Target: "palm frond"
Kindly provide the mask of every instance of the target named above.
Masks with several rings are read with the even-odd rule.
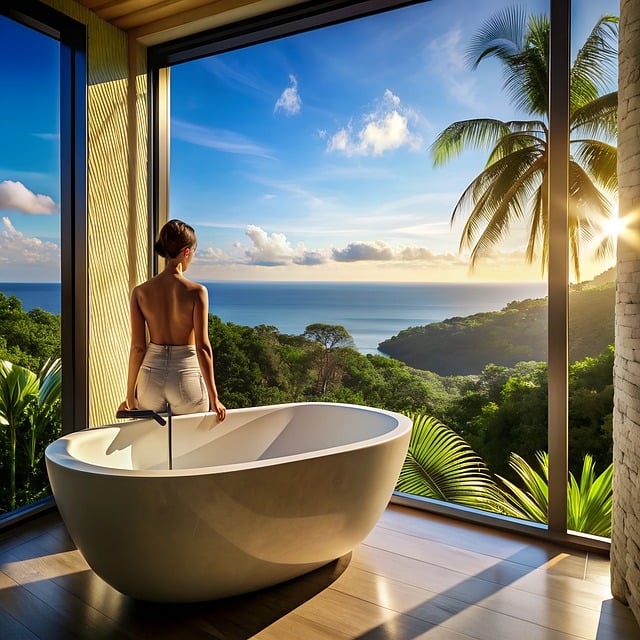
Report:
[[[579,483],[573,474],[569,474],[567,492],[567,526],[570,530],[602,536],[611,536],[612,487],[613,465],[609,465],[601,475],[596,476],[592,457],[586,453]],[[536,471],[519,455],[511,453],[509,465],[515,471],[522,482],[523,489],[508,480],[498,476],[505,487],[502,491],[503,511],[510,516],[538,522],[546,522],[548,511],[548,477],[549,461],[547,452],[537,451],[536,458],[540,472]]]
[[[618,18],[614,16],[604,16],[599,19],[577,54],[571,69],[571,98],[573,107],[578,108],[595,99],[600,91],[606,91],[617,82],[617,58]]]
[[[541,247],[541,275],[545,274],[547,263],[547,257],[545,252],[545,248],[548,244],[548,208],[546,194],[546,175],[543,175],[540,185],[533,198],[530,213],[528,241],[525,253],[525,259],[531,265],[535,259],[538,245]]]
[[[515,453],[511,453],[509,465],[518,475],[524,486],[523,490],[505,478],[498,476],[507,489],[503,494],[506,515],[536,522],[547,523],[548,505],[548,453],[538,451],[535,456],[542,473],[536,472],[522,457]]]
[[[531,201],[538,189],[544,172],[544,158],[538,149],[527,148],[513,153],[491,166],[502,168],[493,177],[493,182],[484,186],[485,190],[481,197],[476,197],[476,205],[469,215],[461,236],[461,246],[472,247],[470,259],[470,268],[474,268],[475,263],[481,256],[486,254],[502,240],[514,220],[523,219],[530,206]]]
[[[617,147],[598,140],[575,140],[572,146],[573,156],[578,165],[584,167],[586,175],[600,186],[604,190],[612,194],[616,192],[618,187],[617,170]]]
[[[617,134],[618,95],[616,91],[598,97],[574,110],[571,113],[570,123],[571,133],[574,138],[578,136],[589,138],[604,139],[610,141],[615,141]]]
[[[474,70],[484,58],[495,56],[503,62],[507,62],[522,50],[525,44],[527,21],[527,16],[523,7],[505,7],[484,23],[472,39],[466,52],[466,61]]]
[[[413,430],[406,459],[397,482],[396,490],[414,495],[445,501],[449,501],[472,507],[487,509],[495,505],[497,498],[497,489],[484,462],[471,448],[466,441],[435,418],[421,414],[409,414],[413,421]]]
[[[21,366],[3,360],[0,364],[0,417],[14,428],[24,415],[27,405],[38,397],[38,380],[35,373]]]
[[[600,223],[608,221],[612,215],[611,201],[595,185],[586,169],[577,162],[569,161],[569,174],[570,224],[574,218],[585,232],[594,229],[600,229]]]
[[[528,28],[525,45],[519,53],[511,58],[503,70],[505,78],[504,87],[510,97],[511,102],[517,109],[541,116],[548,114],[549,96],[549,71],[548,67],[549,55],[549,36],[550,26],[548,17],[544,15],[536,16],[529,16]]]
[[[491,152],[486,164],[490,165],[498,160],[506,157],[515,152],[525,149],[537,149],[544,150],[546,147],[546,140],[529,132],[513,132],[499,139]]]
[[[527,133],[534,138],[544,140],[546,141],[548,133],[548,128],[545,122],[539,119],[534,119],[530,120],[514,120],[505,122],[509,129],[511,131],[515,133]]]
[[[609,537],[611,533],[612,489],[613,466],[611,463],[600,476],[596,476],[594,462],[590,455],[586,454],[583,462],[583,466],[579,484],[571,473],[569,480],[567,509],[568,529],[575,531],[585,532],[595,535]]]
[[[492,119],[472,119],[454,123],[441,132],[431,147],[431,151],[434,167],[442,166],[468,148],[490,148],[503,136],[510,133],[508,125],[500,120]]]
[[[474,268],[477,261],[481,256],[490,255],[493,248],[500,243],[508,232],[512,221],[523,219],[524,215],[523,193],[514,194],[509,200],[495,201],[494,193],[487,193],[487,196],[494,200],[495,207],[486,206],[474,209],[471,213],[463,231],[462,238],[467,242],[466,247],[471,248],[470,261],[470,269]],[[470,236],[480,227],[479,223],[474,226],[468,224],[471,220],[478,223],[484,215],[490,216],[481,232],[475,237]],[[520,184],[520,180],[513,183],[513,189],[516,190]],[[498,191],[496,187],[491,191]]]

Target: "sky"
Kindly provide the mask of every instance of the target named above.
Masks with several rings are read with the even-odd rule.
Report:
[[[509,103],[498,62],[488,59],[473,71],[465,61],[465,50],[480,24],[508,3],[487,0],[434,1],[175,66],[171,71],[170,217],[183,219],[195,227],[200,242],[189,275],[198,280],[437,281],[540,280],[540,264],[527,266],[524,258],[525,234],[515,227],[509,237],[470,274],[467,252],[459,252],[461,222],[451,223],[451,212],[462,191],[484,166],[486,151],[469,151],[442,167],[434,168],[430,148],[437,134],[454,121],[489,116],[506,120],[520,116]],[[0,59],[12,63],[0,65],[0,82],[5,96],[0,105],[0,281],[43,281],[59,279],[60,231],[58,47],[56,41],[0,16]],[[618,0],[582,0],[574,3],[572,49],[581,44],[602,13],[618,14]],[[519,4],[529,13],[548,13],[548,2],[530,0]],[[606,270],[612,263],[584,263],[583,280]]]

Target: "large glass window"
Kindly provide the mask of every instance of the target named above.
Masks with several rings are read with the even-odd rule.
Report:
[[[1,524],[12,520],[14,511],[45,499],[50,492],[44,461],[44,448],[61,433],[86,424],[86,370],[85,353],[86,313],[84,308],[86,277],[84,239],[86,190],[86,123],[85,32],[82,26],[39,2],[6,2],[0,10],[0,83],[3,88],[0,124],[0,208],[1,214],[0,245],[0,503]]]
[[[0,511],[10,511],[40,498],[50,492],[43,458],[45,446],[61,432],[60,244],[60,43],[56,40],[0,14],[0,83],[3,89],[0,123],[0,137],[3,141],[0,153],[0,208],[2,215],[0,277],[0,322],[2,326],[0,349],[0,420],[2,471]]]
[[[513,4],[485,0],[456,14],[453,4],[425,3],[276,39],[263,38],[258,22],[253,43],[250,24],[234,33],[211,33],[210,57],[201,37],[191,59],[188,48],[152,51],[152,59],[169,70],[171,99],[166,132],[170,195],[160,215],[187,219],[199,232],[199,248],[190,273],[210,288],[211,328],[221,395],[228,407],[307,398],[371,404],[410,413],[415,417],[414,438],[398,488],[403,493],[545,523],[547,505],[531,490],[548,452],[548,231],[549,61],[550,4],[544,0]],[[584,40],[602,12],[601,2],[580,3],[584,18],[573,25],[575,37]]]
[[[616,269],[615,249],[618,231],[616,155],[617,109],[617,28],[619,3],[611,0],[598,3],[598,12],[591,11],[581,2],[572,2],[572,51],[575,60],[578,55],[590,56],[588,82],[582,89],[575,82],[572,91],[575,101],[571,119],[572,161],[585,172],[574,171],[574,193],[591,193],[579,245],[579,254],[572,270],[569,297],[569,401],[568,405],[569,437],[569,471],[574,480],[570,484],[568,528],[610,538],[611,527],[614,324]],[[581,125],[580,118],[586,112],[586,125]]]

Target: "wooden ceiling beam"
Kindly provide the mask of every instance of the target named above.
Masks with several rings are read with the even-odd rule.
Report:
[[[255,17],[284,7],[300,4],[301,0],[75,0],[80,4],[91,10],[102,19],[131,35],[147,46],[158,44],[244,19]]]

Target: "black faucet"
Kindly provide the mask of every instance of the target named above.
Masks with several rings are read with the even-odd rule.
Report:
[[[152,418],[158,422],[161,426],[165,426],[167,423],[165,419],[160,415],[153,410],[133,409],[125,409],[119,410],[116,414],[116,418]]]

